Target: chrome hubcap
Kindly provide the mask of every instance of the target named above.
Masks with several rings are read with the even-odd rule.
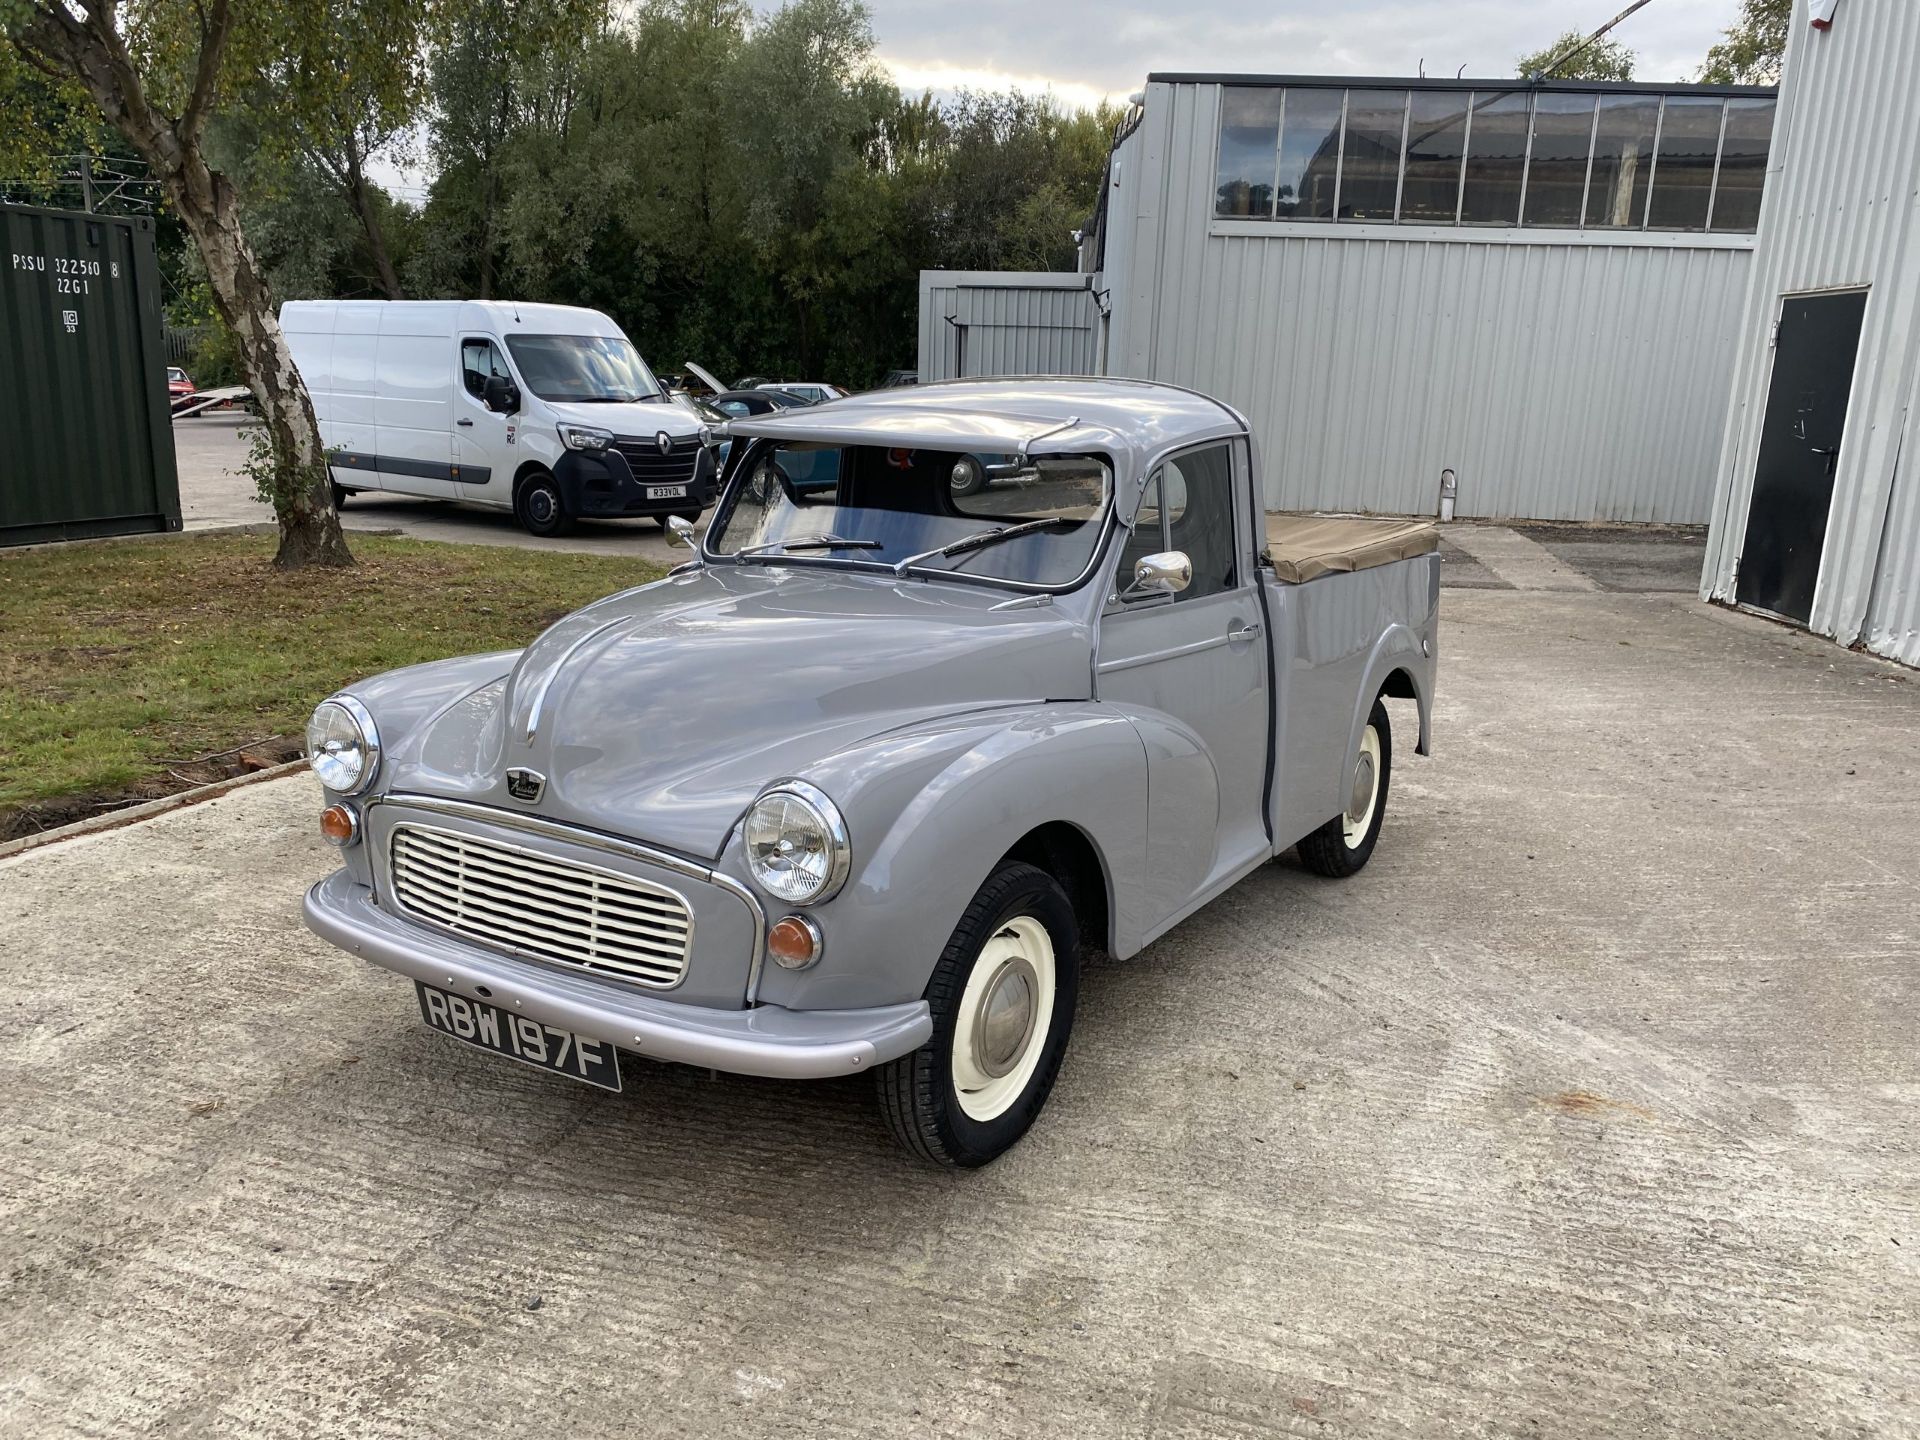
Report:
[[[1007,958],[988,982],[979,1004],[974,1029],[974,1059],[981,1072],[994,1079],[1009,1073],[1016,1067],[1031,1037],[1035,1023],[1037,980],[1032,966],[1024,957]]]
[[[1363,752],[1356,767],[1353,784],[1347,809],[1348,819],[1356,819],[1366,814],[1372,801],[1375,773],[1374,761],[1370,754]]]

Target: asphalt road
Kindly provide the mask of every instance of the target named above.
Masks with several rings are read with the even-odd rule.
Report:
[[[0,1224],[0,1434],[896,1436],[1890,1436],[1920,1432],[1920,687],[1915,675],[1680,596],[1610,593],[1584,571],[1497,541],[1505,587],[1448,593],[1434,758],[1401,753],[1382,844],[1366,873],[1338,884],[1277,862],[1132,961],[1093,969],[1055,1100],[1024,1145],[969,1176],[922,1168],[885,1139],[863,1079],[791,1086],[629,1064],[629,1093],[611,1098],[463,1049],[417,1024],[409,987],[309,938],[296,917],[301,891],[329,868],[307,777],[262,784],[157,820],[0,862]]]

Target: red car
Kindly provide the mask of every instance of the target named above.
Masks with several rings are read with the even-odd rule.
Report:
[[[167,381],[170,403],[176,408],[196,393],[196,387],[182,367],[169,366],[167,370]]]

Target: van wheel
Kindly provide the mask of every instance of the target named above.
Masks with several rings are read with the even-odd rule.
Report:
[[[526,476],[516,491],[514,505],[515,516],[522,528],[536,537],[551,538],[567,534],[573,528],[573,519],[566,511],[561,495],[551,474],[543,470],[535,470]]]
[[[333,508],[337,511],[343,509],[347,498],[353,492],[349,491],[337,481],[332,481],[331,486],[331,491]]]
[[[980,887],[949,940],[925,992],[932,1013],[933,1034],[925,1045],[876,1071],[877,1099],[890,1130],[905,1148],[929,1160],[963,1169],[985,1165],[1014,1145],[1033,1124],[1050,1094],[1069,1040],[1077,997],[1078,931],[1070,900],[1053,877],[1028,864],[1005,863]]]
[[[1376,698],[1370,712],[1354,769],[1347,779],[1347,804],[1344,812],[1297,843],[1297,852],[1305,868],[1332,878],[1346,878],[1363,868],[1373,853],[1384,819],[1390,781],[1392,752],[1389,719],[1382,699]]]

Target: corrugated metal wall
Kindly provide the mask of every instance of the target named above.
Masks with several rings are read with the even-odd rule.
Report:
[[[1908,0],[1852,0],[1839,8],[1830,32],[1811,30],[1805,0],[1798,0],[1793,18],[1753,281],[1744,311],[1737,368],[1718,466],[1719,479],[1702,594],[1732,601],[1773,357],[1771,341],[1783,294],[1866,286],[1869,290],[1811,628],[1847,644],[1862,641],[1879,653],[1920,665],[1920,488],[1912,474],[1920,449],[1906,432],[1908,416],[1920,398],[1920,196],[1914,180],[1920,169],[1920,9]]]
[[[1091,374],[1097,370],[1100,316],[1086,275],[1057,272],[967,272],[923,271],[920,278],[919,371],[922,381],[998,375]]]
[[[0,204],[0,248],[9,260],[0,280],[0,390],[12,414],[0,453],[0,545],[180,529],[181,517],[166,375],[159,277],[152,219],[106,216]]]
[[[1260,434],[1270,508],[1433,513],[1443,467],[1456,470],[1462,516],[1705,523],[1753,242],[1747,236],[1639,235],[1602,239],[1542,232],[1405,228],[1406,239],[1212,220],[1218,85],[1150,83],[1142,126],[1122,147],[1111,196],[1106,279],[1114,294],[1108,372],[1170,381],[1222,397],[1246,412]]]

